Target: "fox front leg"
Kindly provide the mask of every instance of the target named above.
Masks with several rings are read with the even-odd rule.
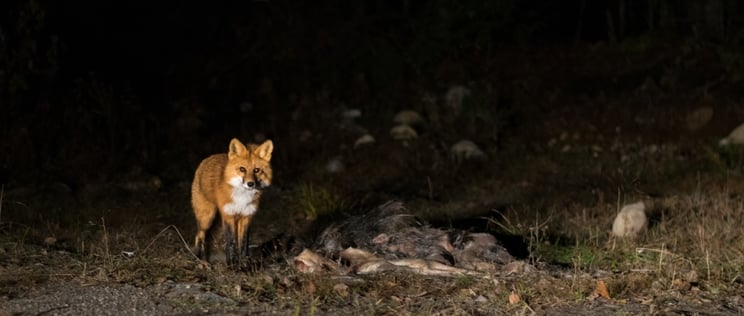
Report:
[[[249,253],[249,226],[251,222],[252,216],[244,216],[239,219],[237,223],[237,238],[238,246],[241,258],[244,257],[248,257]]]
[[[248,231],[246,228],[246,232],[243,234],[242,239],[240,242],[240,254],[241,258],[244,258],[249,256],[249,236]]]
[[[238,258],[237,247],[235,239],[235,235],[233,227],[230,225],[225,225],[224,240],[225,238],[225,253],[226,261],[227,265],[232,266],[238,264]]]

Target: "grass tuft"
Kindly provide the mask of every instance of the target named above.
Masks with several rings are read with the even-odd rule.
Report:
[[[298,201],[307,219],[312,220],[316,219],[320,216],[331,214],[342,209],[345,205],[343,198],[336,194],[328,188],[315,186],[311,183],[304,183],[300,185]]]

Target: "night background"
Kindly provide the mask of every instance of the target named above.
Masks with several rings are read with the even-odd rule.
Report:
[[[71,4],[41,1],[10,1],[3,4],[2,33],[2,179],[9,186],[37,181],[62,181],[73,185],[90,178],[118,174],[135,165],[159,174],[169,165],[194,166],[203,155],[222,148],[230,137],[260,133],[278,140],[279,149],[297,141],[291,131],[304,123],[290,120],[294,111],[306,121],[318,121],[321,108],[358,108],[368,116],[416,107],[425,91],[438,93],[453,85],[489,86],[502,100],[494,105],[511,112],[541,111],[545,104],[514,104],[517,92],[534,97],[567,88],[583,94],[610,93],[620,85],[642,85],[647,77],[658,82],[665,68],[674,67],[680,56],[695,54],[687,59],[716,58],[686,79],[677,85],[703,85],[740,66],[735,47],[742,42],[742,8],[734,1],[524,1],[395,1],[298,3],[278,1],[244,1],[222,4],[150,3],[139,2],[109,3],[93,2]],[[629,67],[644,67],[631,74],[627,68],[597,70],[587,75],[589,64],[622,59],[645,53],[652,61],[631,61]],[[577,110],[596,111],[602,104],[576,105]],[[186,174],[162,176],[175,181]],[[633,51],[632,46],[640,46],[645,52]],[[526,124],[517,118],[511,124]]]
[[[156,256],[180,256],[180,266],[158,266],[165,277],[110,258],[108,253],[166,241],[155,238],[163,228],[174,224],[189,244],[195,230],[189,203],[190,185],[196,165],[209,154],[224,152],[233,136],[252,144],[271,138],[276,146],[273,154],[274,184],[264,197],[253,241],[257,243],[289,235],[309,245],[319,225],[367,210],[388,200],[402,200],[410,211],[440,227],[486,230],[524,240],[523,249],[507,247],[518,258],[577,269],[605,268],[606,263],[610,226],[619,204],[651,198],[649,236],[637,242],[648,248],[671,244],[702,244],[702,240],[732,241],[730,247],[696,248],[690,255],[693,268],[704,263],[703,254],[720,254],[721,267],[706,282],[739,278],[744,247],[737,232],[711,224],[698,226],[721,228],[708,237],[666,237],[695,229],[671,228],[676,223],[696,223],[696,218],[719,218],[731,224],[741,220],[740,190],[744,153],[738,146],[720,147],[718,143],[744,120],[744,44],[744,4],[731,0],[414,1],[236,1],[224,3],[11,0],[0,3],[0,220],[0,232],[6,245],[0,256],[5,272],[26,265],[16,262],[27,253],[10,244],[64,251],[81,261],[103,266],[96,280],[149,287],[163,278],[211,283],[213,291],[224,294],[213,271],[182,275],[194,265],[174,234]],[[605,256],[578,268],[573,253],[567,258],[532,243],[536,230],[545,233],[543,245],[584,245]],[[24,296],[29,287],[49,284],[23,275],[1,279],[3,304]],[[403,140],[391,134],[397,112],[413,110],[422,118],[410,124],[417,136]],[[611,291],[631,297],[636,293],[652,287],[657,274],[641,281],[617,280]],[[300,276],[288,284],[274,284],[280,293],[298,293],[299,307],[315,299],[306,295],[307,280]],[[477,145],[480,154],[461,156],[452,146],[463,139]],[[723,196],[717,201],[680,207],[693,190],[697,196]],[[407,302],[391,309],[420,311],[438,306]],[[704,215],[700,210],[704,204],[729,213]],[[742,294],[738,283],[722,291],[729,297]],[[252,298],[231,297],[237,305],[252,304]],[[451,102],[452,91],[467,91],[458,102]],[[682,280],[706,292],[704,281]],[[243,287],[256,288],[250,276],[243,276]],[[262,292],[259,302],[270,302],[278,298]],[[95,248],[105,236],[106,256]],[[373,136],[374,143],[358,143],[363,135]],[[140,259],[139,265],[166,265]],[[327,292],[319,299],[337,303]],[[115,270],[138,271],[124,277]],[[491,219],[474,225],[472,218]],[[712,309],[724,304],[716,297]],[[119,230],[117,241],[107,239]]]

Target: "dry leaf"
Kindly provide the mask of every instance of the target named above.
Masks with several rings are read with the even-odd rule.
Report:
[[[44,244],[45,242],[46,246],[53,246],[57,243],[57,239],[55,237],[51,237],[51,236],[44,239]]]
[[[519,295],[513,292],[512,291],[508,298],[510,304],[513,305],[514,305],[520,302],[520,300],[521,300]]]
[[[596,287],[594,291],[595,294],[609,300],[610,296],[605,283],[603,280],[598,280],[596,283]]]
[[[649,305],[653,304],[654,298],[653,296],[643,297],[645,296],[641,296],[635,298],[639,303],[645,305]]]
[[[681,291],[686,291],[691,290],[692,286],[692,284],[690,282],[684,281],[678,278],[675,278],[672,282],[672,286],[677,289]]]
[[[334,285],[334,287],[333,287],[337,294],[341,296],[341,297],[345,297],[349,295],[348,290],[349,289],[348,285],[347,285],[343,283],[341,283]]]
[[[339,267],[337,263],[314,252],[308,249],[304,249],[299,255],[294,258],[294,265],[296,270],[303,273],[312,273],[319,272],[325,269],[333,271]]]
[[[305,289],[306,293],[312,295],[316,293],[317,289],[316,285],[312,282],[310,282],[306,284]]]
[[[525,270],[526,262],[522,261],[514,261],[504,265],[502,268],[502,272],[507,275],[509,275],[514,274],[519,275],[525,272]]]

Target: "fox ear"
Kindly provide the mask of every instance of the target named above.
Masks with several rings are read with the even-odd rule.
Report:
[[[273,150],[273,142],[270,140],[266,140],[266,141],[255,149],[254,152],[259,158],[269,161],[271,158]]]
[[[240,156],[244,156],[246,154],[247,150],[247,149],[244,144],[234,137],[230,142],[228,155],[229,159],[232,159]]]

